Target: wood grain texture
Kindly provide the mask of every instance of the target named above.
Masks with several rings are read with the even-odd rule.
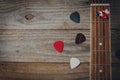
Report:
[[[82,79],[87,80],[89,78],[88,75],[89,70],[88,67],[89,69],[89,64],[84,63],[76,69],[72,70],[70,68],[69,63],[45,63],[35,62],[33,63],[29,62],[31,63],[11,62],[12,63],[6,62],[0,62],[0,79],[5,80],[16,80],[14,79],[23,80],[62,80],[60,79],[67,80],[77,80]]]
[[[89,64],[83,64],[75,70],[71,70],[69,64],[69,59],[72,57],[76,57],[80,58],[81,56],[81,61],[84,62],[88,62],[89,56],[85,56],[89,54],[89,42],[88,44],[89,38],[87,39],[87,43],[81,44],[81,46],[75,44],[75,38],[77,33],[82,32],[80,33],[85,33],[86,36],[89,35],[89,13],[88,0],[36,0],[4,0],[0,2],[0,62],[0,80],[62,80],[77,80],[82,79],[87,80],[89,72]],[[57,40],[63,40],[65,44],[64,52],[62,54],[58,54],[53,47],[53,42]],[[81,18],[81,22],[80,24],[76,24],[70,20],[69,16],[73,11],[78,11],[80,14]],[[84,30],[82,29],[87,29],[88,33]],[[77,52],[82,50],[82,53]],[[3,61],[8,61],[6,62],[1,62]],[[53,62],[54,63],[49,63],[49,62]],[[32,14],[32,19],[31,17]],[[27,15],[27,20],[26,18]],[[83,46],[85,47],[80,47]],[[88,51],[85,50],[87,49]],[[63,63],[66,62],[68,63]]]
[[[62,80],[60,79],[65,80],[89,80],[89,63],[83,63],[77,68],[73,70],[70,69],[69,64],[70,63],[48,63],[32,62],[28,63],[27,61],[27,63],[21,62],[17,63],[19,62],[0,62],[0,79],[3,80],[17,80],[15,79],[20,80]],[[118,70],[120,66],[120,65],[119,65],[115,63],[116,64],[112,64],[113,77],[113,79],[118,80],[119,80],[119,76],[118,78],[120,71]]]
[[[25,30],[13,29],[15,30],[0,30],[0,52],[1,52],[0,56],[0,60],[3,61],[13,61],[18,62],[16,61],[23,62],[34,62],[38,61],[43,62],[69,62],[70,57],[78,57],[81,61],[82,62],[89,62],[90,54],[90,34],[89,30],[34,30],[29,29]],[[57,53],[57,52],[53,47],[53,43],[57,40],[63,40],[63,41],[65,44],[65,46],[62,54]],[[80,33],[78,32],[85,34],[86,38],[86,42],[82,43],[83,44],[77,45],[75,43],[75,38],[77,33]],[[116,35],[117,33],[117,36],[113,36],[112,39],[112,46],[114,46],[120,43],[117,41],[117,37],[120,36],[119,34],[120,34],[118,31],[116,34],[116,30],[112,30],[112,35]],[[118,60],[113,56],[115,56],[113,51],[112,55],[113,57],[113,62]],[[114,51],[114,48],[113,49]]]
[[[89,9],[88,4],[85,3],[89,0],[82,1],[84,0],[77,0],[73,1],[65,0],[20,0],[22,1],[14,0],[10,0],[12,1],[7,0],[0,3],[1,7],[0,12],[0,29],[81,29],[81,28],[85,29],[85,28],[89,29]],[[70,20],[69,16],[73,11],[78,11],[80,13],[81,19],[80,24],[77,24]],[[35,17],[34,18],[30,20],[26,20],[25,17],[25,16],[29,14],[31,14]],[[85,6],[79,6],[83,4]]]
[[[86,58],[90,58],[89,57],[89,37],[86,42],[80,45],[76,45],[75,42],[75,40],[76,34],[80,32],[85,34],[86,36],[86,38],[89,34],[90,33],[83,30],[37,30],[33,29],[35,30],[0,30],[0,42],[1,40],[0,50],[1,54],[0,55],[0,60],[3,61],[15,61],[30,62],[34,62],[38,61],[43,62],[69,62],[70,57],[76,57],[81,58],[81,61],[83,62],[90,61]],[[54,49],[53,44],[53,43],[58,40],[63,40],[64,44],[64,49],[62,54],[60,54]],[[79,52],[83,51],[82,52],[82,53]],[[87,49],[88,51],[86,51]],[[84,51],[84,55],[83,53]]]
[[[90,17],[89,12],[90,8],[88,2],[90,0],[0,0],[0,62],[0,80],[89,80],[89,68],[90,48],[89,50],[90,42],[89,40],[90,38],[89,34],[90,30],[90,23],[89,19]],[[119,36],[120,38],[120,33],[119,20],[115,19],[119,17],[119,5],[120,1],[118,0],[110,0],[112,1],[111,6],[111,19],[112,37],[112,47],[113,73],[113,80],[120,80],[119,74],[120,60],[115,57],[115,52],[120,46],[120,41]],[[65,43],[65,48],[63,54],[57,54],[57,52],[53,49],[52,45],[54,41],[59,39],[61,39],[66,42]],[[79,67],[74,70],[69,69],[69,61],[70,57],[76,56],[82,61],[82,63]],[[78,32],[84,33],[87,38],[86,42],[80,45],[75,45],[74,42],[75,37]],[[77,24],[73,22],[69,19],[69,14],[74,11],[78,11],[80,14],[81,19],[81,23]],[[31,13],[34,17],[30,20],[25,20],[25,16]],[[116,13],[118,17],[115,16]],[[1,62],[3,61],[8,61],[6,62]],[[51,63],[46,63],[48,62],[53,62]],[[67,63],[62,63],[65,62]],[[49,74],[46,73],[48,72]]]

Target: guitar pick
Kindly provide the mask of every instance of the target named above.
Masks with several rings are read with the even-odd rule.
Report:
[[[54,44],[54,48],[59,52],[61,53],[63,51],[64,45],[63,41],[56,41]]]
[[[76,37],[75,42],[77,44],[79,44],[87,40],[86,39],[86,38],[84,34],[80,33],[78,33]]]
[[[78,11],[74,12],[70,15],[70,19],[75,22],[78,23],[80,23],[80,16],[78,12],[76,12]]]
[[[96,15],[97,17],[100,16],[99,12],[96,12]]]
[[[80,65],[80,60],[77,58],[72,57],[70,60],[70,68],[73,69],[74,69]]]
[[[99,11],[99,16],[102,17],[103,16],[103,12],[101,11]]]
[[[109,18],[110,13],[108,9],[107,9],[100,11],[96,12],[96,16],[99,17],[104,20],[108,20]]]
[[[111,14],[110,13],[108,9],[106,9],[103,11],[107,14]]]

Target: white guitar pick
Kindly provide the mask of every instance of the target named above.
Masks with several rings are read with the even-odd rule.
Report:
[[[102,11],[99,11],[99,16],[101,16],[102,18],[103,14]]]
[[[73,69],[79,66],[80,64],[80,60],[77,58],[72,57],[70,60],[70,68]]]
[[[110,13],[108,9],[104,9],[106,10],[104,11],[107,15],[108,14]]]

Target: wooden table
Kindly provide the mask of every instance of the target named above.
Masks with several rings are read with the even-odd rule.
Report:
[[[0,62],[0,79],[3,80],[57,80],[88,80],[89,78],[89,72],[90,50],[90,5],[88,4],[88,0],[18,0],[5,0],[1,1],[0,2]],[[114,55],[115,50],[119,48],[120,41],[119,40],[119,30],[120,28],[118,26],[120,21],[116,20],[116,15],[120,18],[119,13],[116,13],[119,5],[117,5],[119,1],[118,2],[114,0],[112,3],[113,3],[111,7],[111,19],[112,35],[112,47],[113,51],[112,53],[113,73],[113,77],[115,80],[119,80],[119,70],[120,64],[119,66],[119,61]],[[52,46],[55,40],[63,40],[65,44],[65,47],[62,54],[57,53]],[[81,65],[77,68],[73,70],[70,69],[69,65],[69,61],[71,57],[76,57],[80,59],[81,61]],[[81,19],[81,23],[74,23],[74,22],[70,20],[69,16],[73,11],[77,11],[80,13]],[[75,43],[75,38],[77,33],[84,33],[87,39],[86,42],[82,43],[83,44],[77,45]]]

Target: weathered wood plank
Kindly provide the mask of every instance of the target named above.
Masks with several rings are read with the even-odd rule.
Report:
[[[72,57],[78,57],[81,61],[82,62],[89,62],[90,54],[90,34],[89,30],[53,30],[39,30],[35,29],[33,30],[29,29],[25,30],[13,29],[15,30],[0,30],[0,60],[3,61],[13,61],[18,62],[16,61],[29,62],[34,62],[38,61],[43,62],[69,62],[69,59]],[[114,30],[112,30],[112,36],[113,34],[112,41],[112,50],[113,62],[119,62],[119,60],[115,58],[115,55],[116,47],[118,47],[117,49],[119,48],[118,46],[120,43],[118,38],[120,33],[118,31]],[[53,45],[53,43],[57,40],[63,40],[65,44],[65,46],[62,54],[58,54],[56,50],[54,50]],[[80,32],[84,34],[85,34],[87,40],[83,43],[79,45],[76,45],[75,42],[75,38],[77,33],[79,33]],[[117,37],[116,35],[117,33]]]
[[[0,79],[3,80],[17,80],[15,79],[23,80],[40,80],[38,79],[43,80],[60,80],[58,79],[67,80],[89,80],[89,63],[83,63],[77,68],[73,70],[70,69],[69,64],[70,63],[41,63],[37,62],[31,63],[33,62],[27,63],[29,62],[25,63],[23,63],[19,62],[21,63],[11,62],[0,62]],[[119,75],[120,71],[118,70],[120,66],[120,64],[112,64],[112,70],[113,76],[114,74],[113,80],[116,79],[120,79],[118,73]]]
[[[89,9],[88,5],[87,0],[0,0],[0,29],[6,29],[4,30],[0,30],[0,60],[3,61],[10,61],[10,63],[8,62],[0,62],[0,80],[60,80],[89,80],[89,63],[83,63],[84,62],[89,62],[90,58],[89,45],[89,28],[90,30],[89,23]],[[120,80],[119,75],[120,74],[119,69],[119,64],[120,60],[116,58],[115,57],[115,52],[120,46],[120,35],[119,30],[113,30],[112,33],[112,55],[113,63],[116,63],[116,65],[113,65],[113,80]],[[119,3],[120,1],[116,0],[112,0],[111,15],[111,25],[112,29],[120,29],[119,24],[119,20],[117,20],[119,16],[120,15],[115,16],[119,11]],[[53,42],[59,39],[65,41],[65,49],[62,55],[61,54],[57,54],[57,52],[51,47]],[[70,70],[69,63],[54,63],[57,62],[69,62],[69,58],[74,56],[79,58],[82,62],[82,63],[78,68],[74,70]],[[74,42],[75,37],[78,32],[80,32],[84,33],[87,38],[86,42],[80,45],[75,45]],[[74,11],[76,11],[76,10],[80,13],[81,17],[81,22],[80,24],[76,24],[69,19],[69,14]],[[33,14],[34,18],[30,20],[26,20],[24,16],[28,14]],[[55,62],[53,63],[18,63],[22,61],[25,62],[31,61],[34,62]],[[11,61],[17,62],[15,63],[11,63]],[[26,29],[32,29],[30,30],[24,30]],[[17,29],[21,29],[22,30],[17,30]],[[37,30],[37,29],[41,29],[42,30]],[[56,30],[56,29],[60,29],[61,30]],[[86,30],[82,30],[83,29],[88,29]],[[12,30],[7,30],[10,29]],[[31,30],[34,29],[36,30]],[[46,30],[49,29],[51,30]],[[43,55],[45,56],[40,56]],[[49,74],[46,73],[48,72]]]
[[[89,7],[82,6],[82,9],[80,5],[80,4],[84,3],[86,6],[88,4],[85,4],[88,0],[74,0],[76,1],[70,0],[72,1],[66,0],[29,0],[25,1],[25,0],[20,1],[16,0],[15,1],[10,0],[12,1],[6,1],[1,3],[0,14],[0,29],[87,29],[85,28],[89,29],[89,16],[90,18],[89,11]],[[77,24],[70,20],[69,16],[73,11],[78,11],[80,13],[81,19],[81,23],[79,24]],[[29,15],[30,13],[33,17],[30,19],[29,20],[24,17],[27,15]]]
[[[60,80],[58,79],[62,80],[60,79],[65,80],[76,80],[81,79],[86,80],[88,79],[88,75],[89,69],[88,70],[89,64],[81,64],[81,66],[73,70],[70,69],[69,63],[41,63],[37,62],[33,63],[16,63],[12,62],[14,63],[4,62],[0,62],[0,79],[3,80],[8,80],[6,79],[12,80],[16,79],[23,80],[40,80],[38,79],[43,80]]]
[[[69,74],[76,73],[89,72],[89,64],[82,63],[78,68],[74,69],[75,70],[70,69],[70,67],[69,63],[52,63],[46,62],[48,63],[33,62],[0,62],[0,71],[3,72],[7,72],[22,73],[31,73],[35,74],[33,73],[38,74]]]
[[[88,73],[80,73],[66,74],[57,74],[59,75],[55,74],[36,74],[28,73],[30,74],[21,73],[23,74],[18,73],[14,73],[10,72],[9,73],[3,72],[1,73],[0,74],[0,79],[3,80],[62,80],[60,79],[65,80],[88,80],[89,79],[88,75],[90,74]]]
[[[90,33],[83,30],[49,30],[0,30],[0,60],[3,61],[26,61],[24,62],[28,61],[32,61],[53,62],[69,62],[70,57],[77,57],[83,59],[80,61],[86,61],[89,56],[86,55],[89,55],[89,42],[88,43],[89,38],[86,39],[88,40],[84,43],[80,45],[76,45],[75,42],[75,38],[77,33],[81,32],[85,34],[86,36],[86,38],[89,34]],[[63,40],[64,44],[65,42],[64,46],[65,46],[62,54],[57,53],[57,52],[53,47],[53,43],[57,40]],[[87,49],[88,51],[86,51]],[[79,52],[83,52],[81,53]],[[84,52],[84,55],[83,53]]]
[[[0,3],[0,13],[5,13],[14,11],[18,9],[32,7],[32,8],[37,7],[55,7],[53,8],[58,7],[65,7],[65,6],[70,8],[73,7],[77,7],[75,8],[82,7],[86,7],[90,5],[88,5],[89,1],[90,0],[73,0],[75,1],[71,0],[1,0]]]

